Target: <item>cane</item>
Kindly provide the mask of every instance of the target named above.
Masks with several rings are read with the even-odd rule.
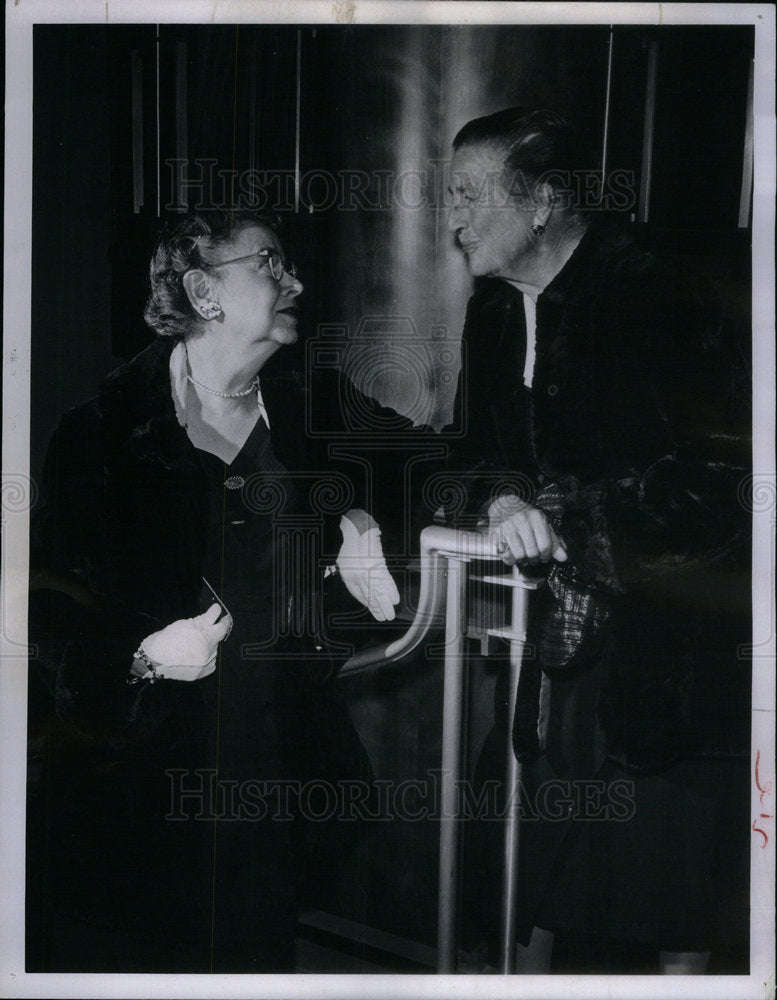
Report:
[[[462,767],[462,733],[465,674],[464,640],[466,625],[467,564],[472,560],[497,561],[501,558],[487,535],[432,525],[421,532],[421,585],[417,611],[408,632],[392,643],[359,651],[342,666],[338,677],[347,677],[399,661],[420,645],[433,627],[440,624],[444,610],[445,630],[440,841],[438,903],[438,972],[456,972],[456,945],[459,833],[458,797]],[[504,869],[500,946],[500,964],[502,973],[513,972],[519,835],[521,768],[514,754],[508,726],[507,757],[507,805],[503,853]],[[471,580],[512,588],[511,619],[506,629],[487,629],[485,634],[509,641],[509,719],[514,717],[517,690],[526,636],[529,591],[538,588],[540,581],[523,576],[516,566],[510,574],[471,576]]]

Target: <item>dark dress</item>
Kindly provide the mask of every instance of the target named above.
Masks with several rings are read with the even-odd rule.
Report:
[[[273,514],[251,508],[243,494],[252,484],[270,483],[284,494],[286,516],[293,517],[296,508],[290,476],[272,452],[268,430],[260,418],[235,460],[228,465],[209,453],[198,452],[210,485],[211,511],[203,575],[234,618],[233,631],[221,647],[217,671],[201,682],[206,749],[198,768],[216,779],[204,785],[210,793],[206,813],[219,817],[207,823],[212,842],[206,843],[202,879],[213,892],[203,911],[210,916],[203,945],[210,946],[213,972],[292,971],[296,891],[290,820],[285,822],[271,814],[273,796],[267,796],[268,810],[258,809],[262,791],[271,783],[294,779],[284,768],[281,721],[289,706],[279,705],[279,671],[299,672],[299,661],[277,662],[280,610],[286,608],[291,595]],[[185,824],[198,823],[189,799]],[[202,603],[207,606],[213,599],[205,586]]]
[[[66,415],[49,449],[42,502],[34,520],[31,606],[30,734],[33,751],[28,814],[28,970],[35,971],[293,972],[295,915],[304,866],[322,857],[321,838],[345,851],[355,832],[352,825],[337,838],[326,823],[307,824],[299,811],[299,790],[309,781],[368,776],[370,768],[349,718],[333,689],[336,668],[309,622],[323,568],[317,551],[324,520],[304,509],[305,491],[317,474],[300,443],[304,412],[297,379],[262,380],[274,436],[260,420],[231,465],[194,448],[174,415],[168,371],[170,343],[158,342],[108,377],[97,398]],[[133,652],[144,637],[178,618],[195,616],[213,602],[206,580],[235,619],[232,633],[221,645],[215,673],[197,682],[127,683]]]

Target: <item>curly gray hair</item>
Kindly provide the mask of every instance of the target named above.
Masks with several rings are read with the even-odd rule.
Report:
[[[151,291],[144,310],[145,321],[158,336],[181,337],[189,332],[196,315],[188,299],[183,283],[183,277],[190,270],[207,267],[218,261],[213,252],[217,247],[231,244],[240,231],[249,225],[260,225],[277,234],[280,219],[271,215],[243,210],[218,210],[198,213],[194,212],[174,218],[163,230],[151,259],[149,273]]]

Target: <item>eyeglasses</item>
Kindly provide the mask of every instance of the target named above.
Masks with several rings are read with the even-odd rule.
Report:
[[[228,260],[206,265],[208,270],[247,260],[258,259],[262,264],[266,264],[273,279],[277,281],[281,280],[285,271],[293,278],[297,277],[296,267],[293,263],[286,261],[276,249],[267,247],[251,254]]]

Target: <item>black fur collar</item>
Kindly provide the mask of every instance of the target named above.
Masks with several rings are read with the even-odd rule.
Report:
[[[116,369],[106,377],[97,396],[96,405],[108,440],[113,442],[116,447],[141,458],[170,467],[185,460],[192,449],[184,428],[179,425],[172,400],[169,373],[169,360],[175,341],[158,338],[132,360]]]

